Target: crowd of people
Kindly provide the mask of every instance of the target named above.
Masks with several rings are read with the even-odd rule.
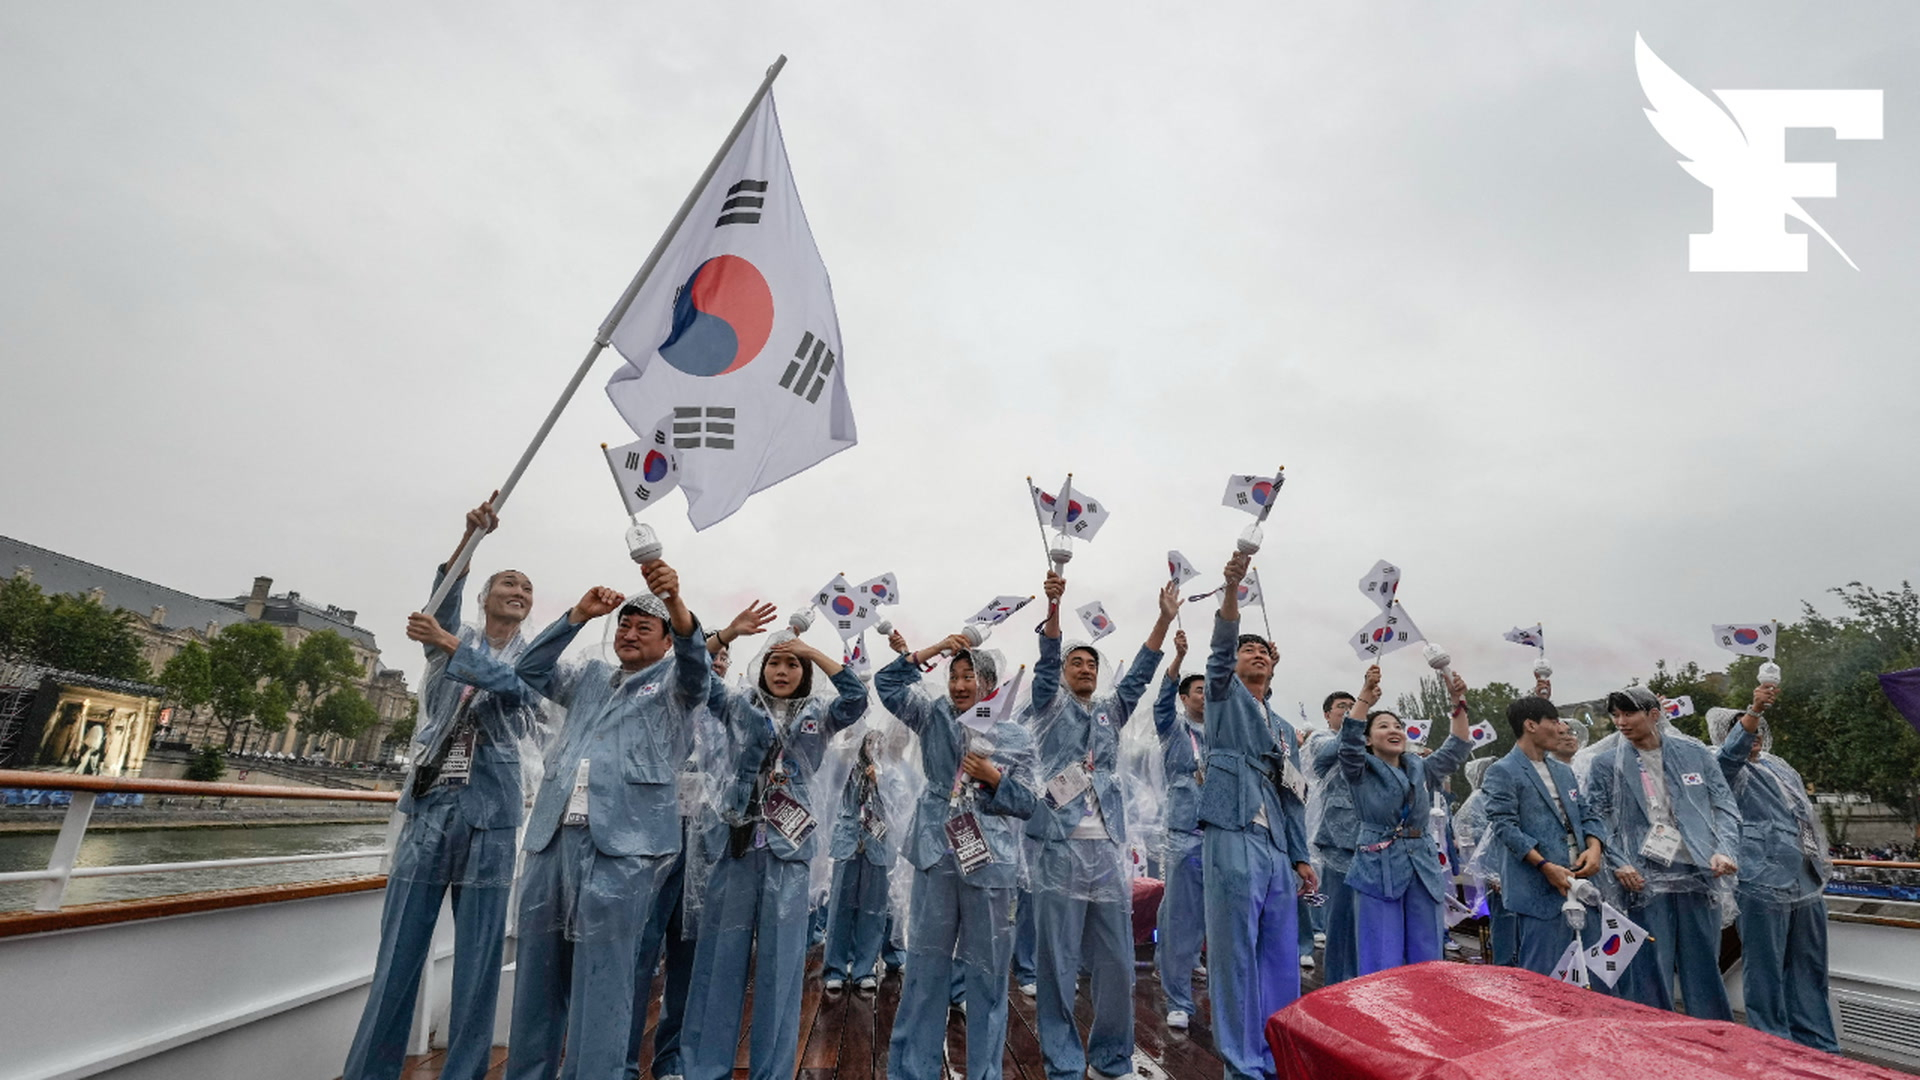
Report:
[[[1156,962],[1170,1028],[1191,1025],[1203,975],[1215,1047],[1230,1080],[1273,1076],[1262,1024],[1295,999],[1321,945],[1327,984],[1442,956],[1458,918],[1482,910],[1491,924],[1489,961],[1552,974],[1576,940],[1596,945],[1600,920],[1568,914],[1604,900],[1651,934],[1646,947],[1600,990],[1697,1017],[1732,1018],[1718,963],[1722,922],[1736,919],[1745,953],[1745,1010],[1753,1027],[1835,1051],[1826,993],[1826,837],[1797,772],[1769,752],[1765,713],[1778,688],[1762,684],[1745,710],[1714,710],[1710,746],[1662,722],[1660,700],[1638,686],[1608,696],[1615,732],[1594,743],[1557,713],[1545,679],[1497,718],[1469,717],[1465,680],[1450,672],[1447,737],[1430,751],[1382,701],[1380,666],[1369,667],[1359,691],[1326,694],[1319,724],[1289,722],[1272,704],[1277,649],[1242,626],[1238,596],[1251,556],[1233,554],[1197,671],[1182,630],[1159,673],[1182,602],[1174,584],[1160,590],[1156,622],[1123,669],[1096,644],[1062,637],[1063,576],[1049,572],[1031,673],[963,632],[917,647],[893,630],[893,659],[869,678],[804,640],[804,619],[770,634],[775,609],[757,601],[717,628],[702,624],[666,561],[643,563],[644,590],[591,589],[544,630],[523,633],[534,585],[520,570],[494,572],[477,591],[480,620],[464,623],[458,586],[436,612],[412,615],[407,633],[428,651],[418,743],[384,904],[379,960],[344,1077],[398,1077],[436,918],[449,891],[456,927],[446,1078],[479,1080],[487,1069],[508,924],[518,937],[506,1075],[514,1080],[633,1077],[649,1037],[654,1080],[725,1080],[747,1022],[752,1080],[784,1080],[795,1067],[809,938],[823,932],[826,992],[872,992],[883,963],[905,967],[886,1068],[891,1080],[944,1078],[948,1008],[964,1007],[968,1080],[999,1080],[1011,992],[1031,996],[1049,1080],[1130,1076],[1134,1049],[1134,882],[1146,872],[1164,879]],[[1129,764],[1128,722],[1151,695],[1151,769]],[[1503,758],[1475,757],[1474,723],[1504,720],[1516,744]],[[561,656],[598,619],[604,645],[571,662]],[[1150,778],[1154,843],[1142,857],[1141,778]],[[767,643],[733,680],[733,647],[763,633]],[[468,536],[498,524],[489,502],[467,515]],[[1456,771],[1474,791],[1456,811],[1445,794]],[[1083,974],[1092,1010],[1084,1030],[1074,1010]],[[665,967],[657,1025],[646,1023],[657,973]]]

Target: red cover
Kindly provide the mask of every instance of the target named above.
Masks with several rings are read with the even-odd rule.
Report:
[[[1153,942],[1158,912],[1166,885],[1161,880],[1137,876],[1132,883],[1132,920],[1135,945],[1149,944]]]
[[[1575,987],[1525,970],[1439,961],[1399,968],[1314,991],[1269,1018],[1265,1029],[1281,1080],[1340,1078],[1410,1080],[1720,1080],[1727,1078],[1883,1078],[1901,1080],[1898,1073],[1814,1050],[1736,1024],[1691,1019]]]

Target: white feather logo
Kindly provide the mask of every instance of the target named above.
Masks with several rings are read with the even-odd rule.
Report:
[[[1757,160],[1738,122],[1720,103],[1698,90],[1667,66],[1636,32],[1635,51],[1636,72],[1650,107],[1643,110],[1654,128],[1671,147],[1686,159],[1679,163],[1685,171],[1710,188],[1736,187],[1772,163]],[[1780,212],[1805,224],[1831,246],[1854,270],[1859,268],[1830,235],[1789,196],[1779,198]]]

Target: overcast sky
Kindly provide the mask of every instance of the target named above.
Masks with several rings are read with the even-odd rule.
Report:
[[[1218,504],[1228,473],[1288,467],[1261,559],[1287,703],[1359,682],[1347,638],[1375,613],[1354,584],[1378,557],[1404,566],[1404,605],[1472,681],[1525,681],[1532,657],[1499,634],[1544,620],[1561,700],[1592,697],[1668,659],[1722,664],[1710,623],[1791,616],[1832,585],[1914,577],[1920,383],[1913,338],[1920,273],[1920,13],[1909,4],[853,4],[287,5],[131,2],[0,6],[0,532],[203,596],[239,595],[261,573],[313,600],[355,609],[410,678],[422,665],[399,631],[457,538],[461,513],[503,479],[605,315],[776,54],[791,58],[775,89],[796,180],[835,289],[860,443],[696,536],[678,497],[654,517],[698,611],[715,624],[755,596],[794,606],[832,576],[897,572],[906,601],[896,619],[917,644],[950,630],[996,592],[1037,592],[1045,568],[1022,477],[1075,481],[1114,509],[1111,524],[1071,565],[1069,603],[1103,599],[1127,650],[1147,631],[1166,548],[1180,547],[1214,579],[1246,517]],[[1711,196],[1646,121],[1632,56],[1635,32],[1696,88],[1882,88],[1883,141],[1790,133],[1792,159],[1838,162],[1839,198],[1801,201],[1861,268],[1812,238],[1807,274],[1689,274],[1686,236],[1711,228]],[[601,390],[619,360],[610,352],[557,426],[476,562],[530,572],[543,624],[597,582],[632,589],[620,506],[596,446],[632,438]],[[1389,699],[1425,668],[1407,651],[1386,662]],[[1030,657],[1025,612],[995,642]],[[1203,649],[1209,604],[1185,619]]]

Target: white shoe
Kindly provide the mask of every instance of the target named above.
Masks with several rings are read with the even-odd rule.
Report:
[[[1023,995],[1029,998],[1037,998],[1037,984],[1032,982],[1020,984],[1019,989]]]
[[[1445,943],[1444,950],[1449,955],[1459,956],[1463,954],[1463,948],[1457,941],[1449,940]]]
[[[1177,1030],[1186,1030],[1190,1024],[1190,1018],[1189,1013],[1183,1010],[1174,1009],[1167,1012],[1166,1021],[1168,1027]]]
[[[1317,931],[1313,936],[1313,940],[1316,947],[1324,948],[1326,944],[1326,935]]]
[[[1304,954],[1300,956],[1299,963],[1300,968],[1304,971],[1311,971],[1316,969],[1317,965],[1313,956]]]
[[[686,1080],[682,1074],[667,1074],[655,1078],[655,1080]]]
[[[872,976],[867,976],[859,980],[857,987],[860,991],[867,992],[872,992],[877,989],[878,981]]]
[[[827,991],[838,991],[842,990],[844,986],[844,982],[841,978],[833,977],[825,980],[824,987]]]

